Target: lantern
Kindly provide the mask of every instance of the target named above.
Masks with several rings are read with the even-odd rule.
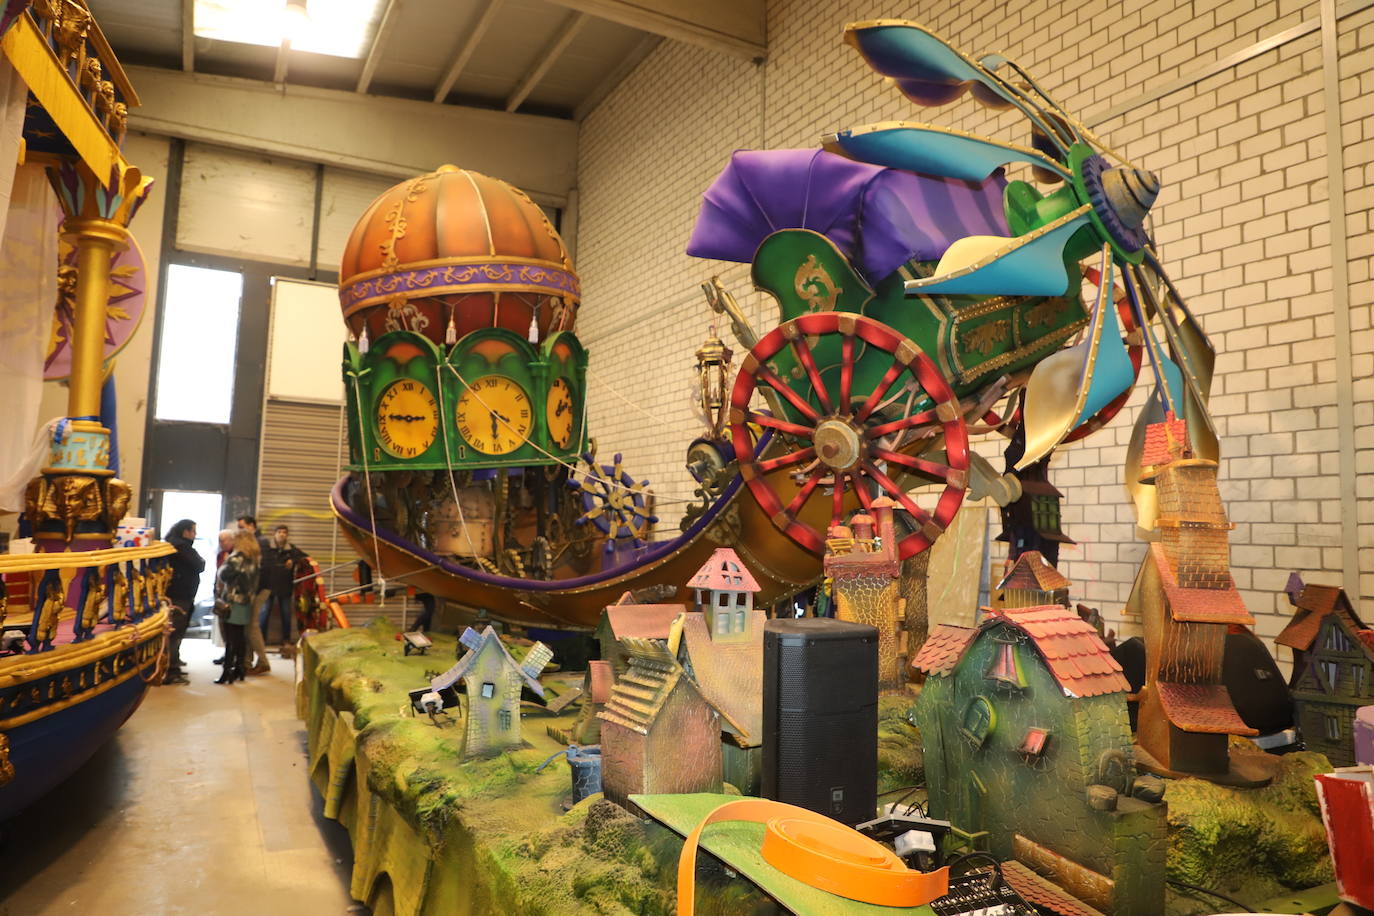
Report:
[[[696,352],[699,402],[705,414],[709,429],[709,437],[718,439],[722,434],[725,418],[725,407],[728,402],[729,379],[731,368],[732,352],[716,334],[714,325],[712,325],[705,343]]]

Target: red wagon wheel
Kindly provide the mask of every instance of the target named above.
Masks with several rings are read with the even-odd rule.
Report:
[[[745,359],[731,395],[731,434],[741,473],[755,499],[778,528],[803,547],[817,554],[824,553],[825,535],[799,516],[813,498],[828,500],[830,525],[844,523],[846,493],[852,491],[866,508],[871,502],[870,482],[909,515],[912,532],[899,540],[900,557],[907,558],[925,550],[951,523],[964,497],[969,459],[967,434],[957,398],[935,365],[916,344],[880,322],[851,313],[823,312],[804,315],[778,326],[755,345]],[[932,511],[923,508],[884,470],[883,465],[945,485]],[[881,439],[900,433],[926,440],[944,434],[944,461],[911,456],[885,447]],[[878,409],[896,382],[905,375],[920,395],[921,411],[907,416],[889,417]],[[749,424],[775,429],[796,444],[796,449],[765,458],[757,456]],[[774,389],[791,408],[797,421],[755,412],[749,406],[760,383]],[[885,354],[891,362],[869,392],[854,392],[859,344],[867,344],[862,356],[866,370]],[[793,389],[767,363],[788,347],[799,366],[798,378],[803,394]],[[826,369],[832,385],[825,384],[814,354],[824,341],[826,351],[839,350],[839,363]]]
[[[1144,343],[1137,332],[1137,327],[1129,300],[1123,291],[1114,299],[1127,347],[1128,356],[1133,368],[1133,381],[1130,387],[1066,436],[1061,444],[1065,444],[1082,439],[1106,426],[1128,402],[1142,366]],[[989,410],[982,419],[987,425],[999,427],[1006,436],[1021,422],[1023,403],[1015,400],[1008,400],[1008,405],[1015,404],[1015,408],[1011,415],[1005,419],[994,410]],[[1084,277],[1095,286],[1101,283],[1101,275],[1097,268],[1089,267],[1084,269]]]

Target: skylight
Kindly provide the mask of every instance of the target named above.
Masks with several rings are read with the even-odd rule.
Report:
[[[385,0],[305,0],[305,16],[300,15],[300,3],[289,4],[284,0],[194,0],[194,32],[196,36],[222,41],[276,47],[285,39],[290,39],[292,49],[332,56],[357,59],[365,56],[381,16]]]

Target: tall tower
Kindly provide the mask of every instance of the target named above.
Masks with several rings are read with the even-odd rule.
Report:
[[[900,588],[901,563],[899,559],[893,517],[894,502],[884,497],[872,500],[871,515],[861,513],[851,518],[852,537],[838,526],[832,530],[824,560],[824,572],[832,585],[837,619],[872,625],[878,629],[878,677],[880,691],[897,691],[903,689],[906,681],[903,663],[907,653],[903,630],[904,601]]]

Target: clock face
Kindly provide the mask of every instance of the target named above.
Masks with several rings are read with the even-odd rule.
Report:
[[[424,453],[435,440],[438,432],[438,405],[432,392],[423,383],[410,379],[400,379],[389,384],[377,402],[376,415],[379,443],[383,450],[396,458],[414,458]]]
[[[566,379],[560,377],[554,380],[549,390],[546,402],[546,420],[550,438],[555,445],[562,449],[567,449],[573,439],[574,413],[571,387]]]
[[[492,375],[479,380],[459,396],[456,411],[456,420],[462,436],[475,450],[488,455],[504,455],[515,451],[526,441],[532,425],[532,412],[528,396],[518,384],[509,378]]]

